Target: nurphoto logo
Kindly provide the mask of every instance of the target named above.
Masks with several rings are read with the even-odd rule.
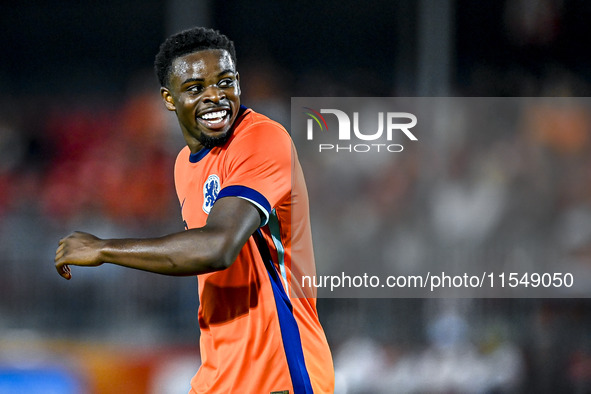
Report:
[[[319,153],[330,151],[337,152],[402,152],[404,148],[402,144],[392,143],[396,136],[402,135],[411,141],[418,141],[417,137],[409,130],[417,125],[417,118],[414,114],[406,112],[379,112],[371,114],[362,115],[377,118],[377,130],[361,130],[359,112],[352,112],[352,123],[350,116],[344,111],[337,109],[321,109],[317,111],[308,107],[304,107],[307,117],[307,140],[314,141],[315,129],[321,132],[329,132],[328,124],[323,114],[335,115],[330,117],[338,123],[338,132],[335,143],[319,143]],[[364,143],[352,143],[358,141]]]

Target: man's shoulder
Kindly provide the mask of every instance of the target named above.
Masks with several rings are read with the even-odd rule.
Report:
[[[190,168],[190,151],[189,147],[185,145],[179,152],[174,162],[174,169],[175,177],[179,176],[186,171],[189,166]]]
[[[190,154],[190,150],[188,146],[186,145],[182,147],[177,155],[176,160],[176,162],[183,161],[188,161],[189,159]]]
[[[230,145],[235,145],[239,140],[241,145],[245,143],[264,144],[262,145],[290,143],[291,138],[285,127],[280,123],[261,113],[248,109],[240,123],[236,129]]]
[[[266,126],[277,129],[282,130],[287,133],[287,131],[284,126],[280,123],[272,119],[265,115],[254,110],[250,108],[247,108],[244,114],[243,118],[238,126],[239,129],[248,129],[254,126]]]

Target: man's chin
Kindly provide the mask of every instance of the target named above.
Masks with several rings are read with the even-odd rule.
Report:
[[[207,149],[211,149],[215,147],[219,147],[225,145],[230,138],[232,134],[232,129],[222,133],[218,133],[215,135],[208,135],[202,134],[200,140],[201,144]]]

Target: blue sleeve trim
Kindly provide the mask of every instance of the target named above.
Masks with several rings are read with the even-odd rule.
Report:
[[[222,189],[218,194],[217,199],[225,197],[238,197],[249,201],[257,207],[261,213],[261,227],[266,225],[269,219],[269,215],[272,209],[270,204],[266,198],[262,194],[255,190],[245,186],[235,185],[232,186],[228,186]]]

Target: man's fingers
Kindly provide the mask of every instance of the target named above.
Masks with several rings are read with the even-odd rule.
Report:
[[[63,248],[61,245],[56,251],[55,257],[54,261],[57,262],[62,258],[64,253],[63,252]]]
[[[71,278],[70,266],[73,265],[91,267],[102,264],[96,262],[95,242],[99,239],[87,233],[78,232],[74,232],[59,241],[54,260],[56,269],[61,276],[67,279]]]
[[[56,263],[56,271],[57,269],[59,275],[68,280],[71,279],[71,271],[70,267],[66,264],[62,264],[58,263],[57,265]]]
[[[65,267],[68,269],[63,270],[61,274],[60,275],[67,280],[70,280],[72,276],[71,273],[70,269],[69,271],[69,265],[68,267],[67,265],[63,267]]]
[[[64,258],[64,239],[59,241],[59,245],[56,251],[55,259],[54,260],[56,269],[59,275],[68,280],[71,279],[71,271],[69,265],[68,265],[59,261]]]

